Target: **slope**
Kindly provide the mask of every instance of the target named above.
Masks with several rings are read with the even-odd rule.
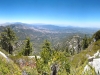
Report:
[[[21,71],[18,66],[11,60],[3,52],[5,52],[5,51],[3,51],[2,49],[0,49],[0,75],[22,75]],[[2,51],[3,51],[3,52]],[[6,53],[7,54],[7,53]]]
[[[95,42],[92,42],[88,47],[88,48],[82,51],[78,54],[75,55],[70,58],[71,66],[71,73],[73,73],[75,75],[82,75],[83,71],[84,73],[85,68],[87,68],[87,65],[89,60],[88,59],[88,55],[93,56],[99,49],[100,51],[100,40],[99,40]],[[87,72],[83,75],[89,75],[91,73],[93,75],[97,75],[93,67],[90,66],[90,70],[89,71],[85,71]],[[95,59],[94,58],[94,60],[95,60]]]

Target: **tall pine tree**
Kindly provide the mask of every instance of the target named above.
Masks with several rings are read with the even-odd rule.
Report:
[[[83,50],[84,49],[88,47],[88,39],[86,35],[85,36],[83,39],[82,46]]]
[[[25,43],[25,48],[24,46],[23,53],[21,53],[25,56],[29,56],[32,52],[32,45],[29,38],[26,38]]]
[[[7,28],[4,29],[4,30],[1,34],[0,38],[1,42],[0,40],[1,44],[1,47],[5,50],[11,54],[12,54],[13,48],[13,44],[16,39],[16,36],[13,30],[9,27]]]
[[[45,40],[43,44],[41,53],[41,57],[43,60],[45,64],[47,64],[51,57],[52,53],[51,54],[50,42],[47,40]]]

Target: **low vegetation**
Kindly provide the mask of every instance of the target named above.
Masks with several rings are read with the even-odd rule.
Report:
[[[20,69],[12,60],[8,59],[8,60],[1,55],[0,56],[0,75],[22,75],[22,73]],[[2,50],[0,49],[0,51],[4,51]],[[6,52],[6,54],[7,54],[7,53]]]

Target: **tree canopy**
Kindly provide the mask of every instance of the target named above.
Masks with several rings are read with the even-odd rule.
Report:
[[[88,39],[86,35],[85,35],[83,39],[82,46],[83,50],[84,49],[88,47]]]
[[[93,37],[96,41],[100,39],[100,30],[96,32],[93,36]]]
[[[0,40],[1,44],[1,47],[5,50],[11,54],[12,54],[13,48],[13,44],[16,39],[16,36],[13,30],[9,27],[7,28],[4,29],[4,30],[1,34],[0,38],[1,42]]]
[[[41,57],[44,61],[44,63],[48,63],[48,60],[50,60],[51,54],[50,42],[47,40],[45,40],[43,44],[41,53]]]
[[[24,46],[23,53],[22,54],[26,56],[29,56],[32,52],[32,43],[31,43],[29,38],[26,38],[25,43],[25,48]]]

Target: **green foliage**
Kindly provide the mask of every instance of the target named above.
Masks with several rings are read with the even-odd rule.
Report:
[[[1,34],[0,38],[1,42],[0,43],[1,43],[1,47],[5,50],[11,54],[12,54],[13,48],[13,44],[16,39],[16,37],[14,31],[10,28],[9,27],[5,29],[4,30]]]
[[[52,52],[51,53],[50,42],[47,40],[45,40],[43,46],[42,45],[41,57],[44,61],[44,62],[46,65],[51,58]]]
[[[25,66],[20,69],[25,70],[26,70],[28,74],[29,75],[42,75],[47,74],[45,75],[50,75],[51,71],[51,65],[53,64],[57,64],[57,75],[83,75],[81,74],[88,75],[96,75],[96,74],[93,68],[90,69],[90,71],[88,71],[84,73],[83,73],[85,65],[87,64],[87,59],[86,54],[93,55],[99,48],[100,50],[100,42],[99,40],[93,43],[88,47],[89,43],[90,43],[91,39],[88,39],[86,35],[85,36],[82,43],[83,49],[87,49],[82,51],[78,54],[74,54],[72,57],[69,53],[68,47],[66,46],[62,48],[58,47],[58,50],[52,50],[51,47],[50,42],[47,40],[45,40],[42,46],[42,50],[40,54],[41,56],[40,60],[39,58],[38,60],[37,57],[35,57],[36,65],[34,68],[29,67],[29,65],[27,66]],[[24,45],[24,49],[20,51],[19,55],[15,56],[10,55],[10,58],[14,61],[9,62],[5,62],[7,61],[0,56],[0,75],[21,75],[21,71],[18,66],[14,63],[15,61],[16,63],[17,59],[25,59],[23,60],[28,61],[32,60],[33,62],[33,60],[28,58],[27,56],[29,56],[32,52],[32,45],[29,38],[28,37],[25,41]],[[6,49],[10,49],[11,50],[9,47],[13,44],[15,40],[15,36],[12,34],[14,34],[12,30],[8,28],[7,31],[6,31],[1,33],[1,37],[0,37],[2,45],[2,49],[3,47],[5,48],[6,46]],[[20,56],[23,54],[25,56]]]
[[[32,43],[31,43],[29,38],[28,37],[25,41],[25,46],[22,53],[24,56],[29,56],[32,52]]]
[[[64,70],[66,75],[67,72],[69,75],[70,71],[70,66],[68,61],[67,56],[68,55],[66,51],[60,52],[62,51],[52,50],[51,50],[50,46],[50,42],[46,40],[45,42],[44,40],[44,43],[42,47],[41,55],[41,59],[37,59],[36,57],[36,65],[38,73],[40,73],[40,75],[44,73],[48,74],[47,75],[51,73],[51,68],[50,70],[51,65],[55,63],[56,64],[57,64],[59,68],[58,75],[62,75],[60,74],[63,73]]]
[[[100,38],[100,30],[96,32],[93,36],[93,38],[95,38],[97,42]]]
[[[45,40],[42,46],[42,50],[40,54],[41,54],[41,59],[37,59],[35,56],[36,62],[36,66],[38,74],[41,75],[46,72],[50,74],[50,65],[48,65],[50,62],[52,55],[52,51],[50,46],[50,42],[47,40]]]
[[[94,69],[94,68],[91,67],[91,66],[86,63],[89,61],[86,60],[83,65],[82,65],[77,68],[71,68],[71,73],[68,75],[97,75]],[[85,71],[84,72],[84,68],[87,64],[88,65],[90,69]]]
[[[55,63],[59,65],[59,69],[58,73],[60,73],[60,75],[61,75],[61,72],[62,74],[65,69],[65,72],[69,74],[70,72],[70,66],[67,56],[66,52],[56,51],[54,51],[53,58],[51,59],[52,63]]]
[[[75,54],[75,55],[70,57],[71,70],[74,70],[70,72],[73,74],[71,75],[82,75],[82,74],[84,70],[84,68],[87,64],[87,59],[86,55],[88,54],[92,56],[92,54],[93,56],[95,52],[96,53],[100,48],[100,40],[99,40],[95,42],[94,42],[90,45],[89,46],[86,50],[81,51],[79,54]],[[91,67],[90,71],[87,72],[83,75],[96,75],[94,69],[92,68]],[[73,71],[74,71],[74,72],[73,73]]]
[[[88,39],[86,35],[85,36],[83,39],[82,46],[83,49],[86,49],[88,46]]]
[[[0,75],[22,75],[21,70],[19,68],[13,61],[9,59],[9,61],[6,60],[8,59],[6,59],[0,55]]]
[[[69,63],[66,62],[65,65],[66,73],[67,71],[70,75],[70,67]]]

